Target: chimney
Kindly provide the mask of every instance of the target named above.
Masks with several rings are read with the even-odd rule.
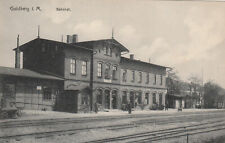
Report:
[[[78,35],[76,34],[72,35],[67,35],[67,42],[68,44],[72,44],[78,42]]]
[[[67,35],[67,42],[68,44],[72,43],[72,39],[70,35]]]
[[[133,60],[134,60],[134,54],[130,54],[130,59]]]
[[[19,42],[19,36],[18,34],[17,41],[17,47],[15,51],[15,68],[20,68],[20,55]]]
[[[78,41],[78,35],[76,34],[75,33],[72,37],[72,43],[77,43]]]

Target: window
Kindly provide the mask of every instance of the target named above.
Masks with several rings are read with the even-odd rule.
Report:
[[[132,82],[136,81],[135,80],[135,71],[132,71]]]
[[[41,51],[44,52],[46,51],[44,42],[41,47]]]
[[[123,82],[126,82],[127,78],[127,70],[123,70],[122,78]]]
[[[153,98],[152,96],[153,100],[153,104],[156,104],[156,93],[153,93]]]
[[[97,102],[98,104],[102,104],[103,95],[103,91],[100,89],[98,89],[97,92]]]
[[[113,74],[112,75],[114,80],[116,80],[117,68],[117,66],[113,66]]]
[[[146,84],[150,83],[149,82],[149,73],[146,73]]]
[[[45,52],[46,51],[45,47],[42,47],[42,52]]]
[[[106,64],[105,71],[105,79],[110,79],[110,65],[108,64]]]
[[[156,73],[154,76],[154,86],[156,83]]]
[[[142,81],[142,72],[139,72],[139,83],[143,82]]]
[[[162,105],[162,93],[160,93],[159,96],[159,105]]]
[[[82,61],[82,75],[87,75],[87,61]]]
[[[49,88],[45,88],[43,91],[43,100],[51,100],[52,98],[51,93],[51,89]]]
[[[70,72],[71,74],[75,74],[76,72],[76,61],[73,57],[73,59],[70,59]]]
[[[164,76],[160,75],[160,85],[164,84],[163,83],[163,77]]]
[[[123,91],[122,98],[122,104],[127,104],[127,92],[125,91]]]
[[[142,104],[142,92],[138,92],[138,104]]]
[[[82,95],[81,98],[81,104],[84,105],[88,105],[88,95]]]
[[[97,75],[98,77],[102,77],[102,63],[98,63],[97,71]]]
[[[108,47],[108,55],[111,56],[112,55],[112,51],[111,48]]]
[[[104,49],[105,55],[110,56],[112,56],[112,51],[110,47],[105,46]]]
[[[145,103],[143,104],[149,104],[149,93],[146,93],[145,96]]]

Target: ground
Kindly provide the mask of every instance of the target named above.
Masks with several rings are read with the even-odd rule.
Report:
[[[68,131],[58,134],[43,136],[44,135],[39,136],[8,138],[0,140],[0,142],[24,143],[25,142],[29,143],[31,142],[40,143],[44,142],[59,143],[63,142],[67,143],[74,142],[89,142],[107,138],[118,137],[125,135],[129,135],[139,133],[143,133],[147,131],[154,131],[167,129],[176,127],[180,127],[205,122],[218,120],[220,119],[225,120],[225,110],[211,109],[184,109],[181,113],[174,109],[169,109],[169,111],[151,111],[147,110],[141,111],[133,111],[131,115],[126,112],[118,110],[109,110],[108,112],[90,113],[82,113],[76,114],[59,112],[47,111],[37,111],[27,110],[23,111],[23,115],[21,118],[17,119],[0,120],[0,124],[14,123],[19,122],[17,123],[24,124],[35,121],[37,122],[41,121],[41,123],[49,122],[49,124],[42,124],[22,126],[14,126],[0,129],[0,137],[3,137],[9,135],[27,134],[39,132],[47,132],[59,130],[73,130],[68,133]],[[212,131],[212,132],[189,136],[189,142],[205,142],[209,143],[210,141],[215,142],[223,142],[225,135],[225,130],[221,130],[217,131]],[[182,137],[174,138],[157,141],[155,142],[161,142],[165,143],[169,142],[186,142],[186,136]],[[121,140],[115,142],[129,142],[127,141]]]

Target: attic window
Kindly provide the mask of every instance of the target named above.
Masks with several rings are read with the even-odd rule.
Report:
[[[44,52],[46,51],[45,47],[42,47],[41,51]]]
[[[44,52],[46,51],[44,42],[41,47],[41,51]]]
[[[112,51],[110,47],[107,46],[109,45],[105,45],[104,50],[105,55],[110,56],[112,55]]]
[[[55,46],[55,51],[58,51],[58,45]]]

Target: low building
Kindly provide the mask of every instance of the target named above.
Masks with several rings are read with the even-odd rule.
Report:
[[[0,100],[1,98],[2,100],[3,96],[8,96],[16,98],[16,101],[17,107],[26,108],[24,109],[43,110],[53,110],[55,106],[55,101],[57,96],[60,92],[61,88],[61,81],[63,81],[63,79],[57,77],[39,73],[30,70],[24,69],[19,69],[4,67],[0,67]],[[3,104],[5,103],[0,103]]]
[[[166,95],[168,107],[171,108],[196,108],[198,104],[199,106],[200,104],[200,88],[193,88],[192,84],[185,82],[177,80],[174,80],[170,78],[167,78],[167,95]]]

